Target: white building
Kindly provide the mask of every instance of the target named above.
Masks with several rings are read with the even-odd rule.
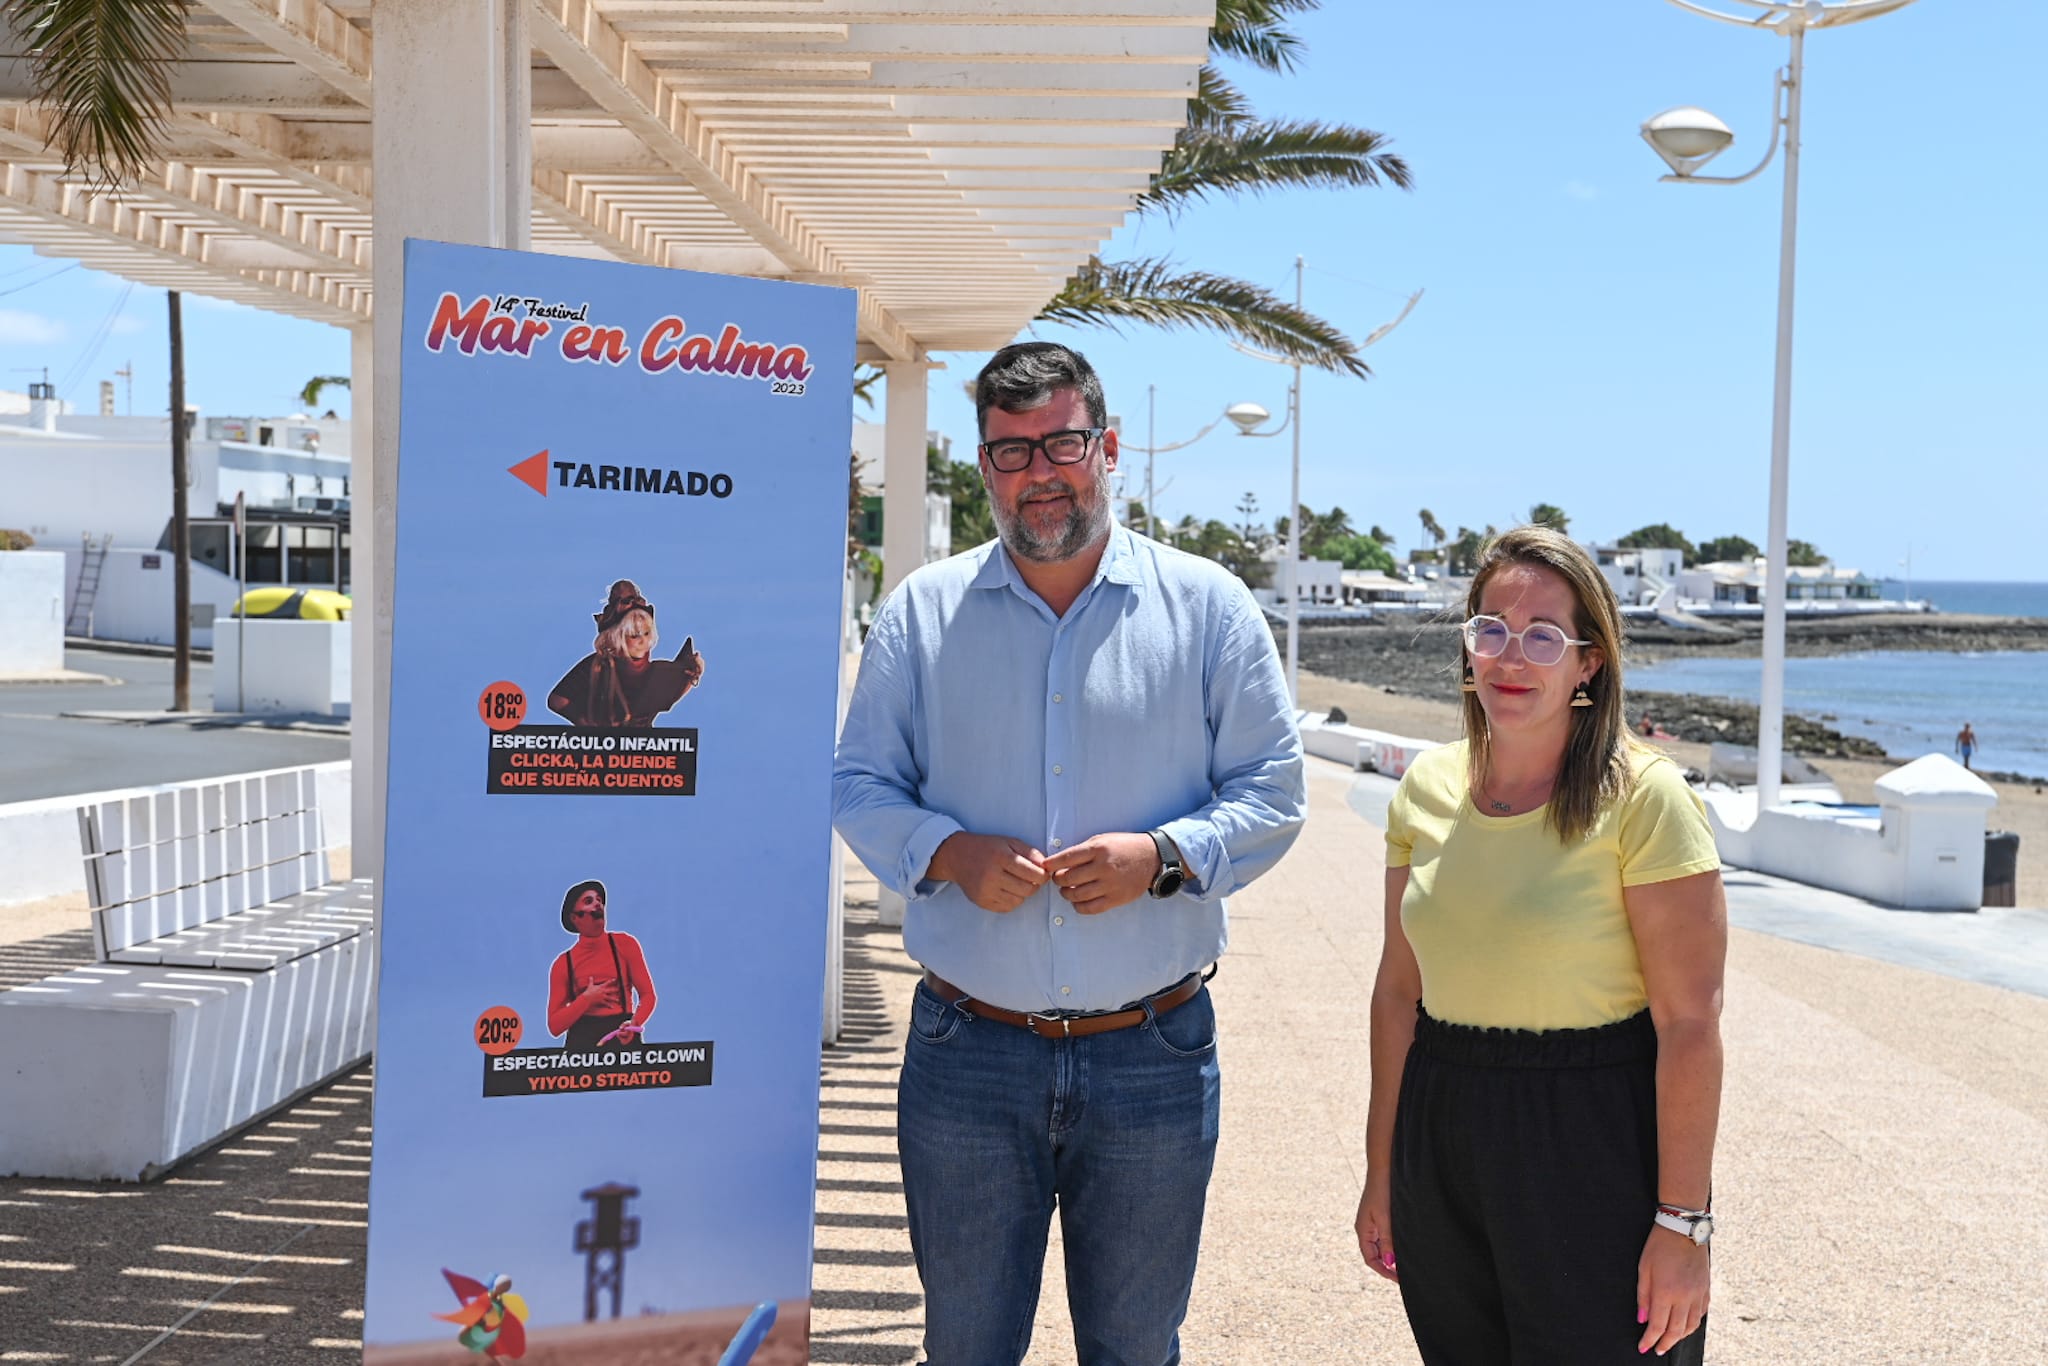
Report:
[[[872,548],[883,545],[883,530],[885,423],[853,423],[852,444],[865,501],[859,538]],[[923,563],[932,563],[953,554],[951,499],[944,493],[927,488],[924,497]],[[948,460],[952,459],[950,439],[935,431],[927,431],[927,447],[937,447]]]
[[[1884,601],[1880,582],[1857,570],[1826,563],[1816,566],[1790,566],[1787,571],[1787,610],[1818,611],[1863,611],[1898,610],[1904,605]],[[1733,610],[1760,608],[1765,599],[1766,559],[1760,556],[1748,561],[1720,562],[1698,565],[1683,571],[1678,580],[1679,599],[1688,609]]]
[[[1683,551],[1671,548],[1638,548],[1592,545],[1589,549],[1622,606],[1656,606],[1665,602],[1667,595],[1683,594],[1679,582],[1683,566]]]
[[[175,637],[173,570],[169,549],[172,498],[169,419],[70,414],[45,406],[20,424],[0,420],[0,527],[28,532],[37,548],[65,554],[66,633],[145,643],[170,643]],[[210,619],[228,616],[238,595],[231,511],[237,494],[244,496],[248,521],[247,583],[349,589],[349,438],[347,421],[296,416],[276,419],[239,418],[196,421],[188,449],[188,516],[190,520],[195,646],[211,647]]]

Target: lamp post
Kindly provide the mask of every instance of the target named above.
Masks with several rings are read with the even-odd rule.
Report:
[[[1155,540],[1158,536],[1154,482],[1154,456],[1186,448],[1200,441],[1218,426],[1223,419],[1222,414],[1213,419],[1193,436],[1181,441],[1162,445],[1156,444],[1156,386],[1148,385],[1148,445],[1141,447],[1125,442],[1120,449],[1144,453],[1147,457],[1145,480],[1145,507],[1147,523],[1147,534]]]
[[[1263,407],[1252,403],[1235,404],[1225,412],[1243,437],[1271,437],[1293,430],[1288,540],[1285,582],[1287,607],[1286,674],[1290,702],[1298,707],[1298,656],[1300,528],[1301,517],[1300,482],[1302,365],[1299,359],[1274,355],[1234,342],[1235,349],[1254,358],[1291,367],[1293,375],[1288,394],[1288,413],[1280,426],[1270,431],[1257,431],[1271,416]],[[1406,318],[1423,294],[1417,289],[1396,317],[1372,331],[1358,344],[1361,351],[1382,339]],[[1296,256],[1296,309],[1303,307],[1304,257]]]
[[[1734,177],[1704,177],[1693,173],[1732,143],[1734,135],[1722,121],[1696,106],[1670,109],[1644,122],[1640,134],[1673,171],[1663,181],[1723,185],[1743,183],[1764,171],[1779,148],[1781,133],[1785,150],[1764,612],[1763,667],[1759,711],[1757,790],[1759,812],[1777,803],[1781,789],[1787,575],[1787,514],[1796,227],[1804,36],[1809,29],[1842,26],[1901,9],[1914,0],[1853,0],[1833,5],[1814,0],[1786,5],[1754,0],[1728,0],[1745,10],[1727,14],[1687,0],[1668,0],[1677,7],[1724,23],[1785,35],[1790,43],[1789,61],[1776,78],[1771,142],[1762,160],[1748,172]]]

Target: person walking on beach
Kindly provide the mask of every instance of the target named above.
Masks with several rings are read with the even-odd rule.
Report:
[[[1301,740],[1269,626],[1242,583],[1224,569],[1112,524],[1108,482],[1119,456],[1098,377],[1079,352],[1045,342],[1001,349],[975,379],[980,465],[1000,539],[912,573],[881,606],[870,631],[834,765],[834,825],[881,883],[907,898],[904,946],[925,972],[915,991],[898,1096],[898,1138],[911,1244],[925,1296],[924,1356],[929,1366],[1016,1366],[1029,1346],[1053,1208],[1060,1212],[1078,1366],[1173,1366],[1189,1299],[1220,1120],[1220,1075],[1206,973],[1226,946],[1225,897],[1272,867],[1292,844],[1304,816]]]
[[[1978,747],[1978,741],[1971,724],[1967,721],[1955,738],[1954,747],[1961,759],[1962,764],[1967,770],[1972,768],[1972,758]]]
[[[1702,806],[1675,765],[1628,734],[1619,664],[1622,627],[1615,596],[1585,550],[1551,529],[1525,525],[1485,550],[1468,594],[1464,641],[1464,740],[1423,753],[1404,776],[1388,808],[1385,941],[1372,1001],[1368,1169],[1354,1228],[1369,1269],[1397,1285],[1426,1366],[1588,1366],[1637,1361],[1650,1350],[1674,1362],[1702,1362],[1710,1287],[1711,1167],[1723,1071],[1719,1023],[1727,934],[1718,855]]]

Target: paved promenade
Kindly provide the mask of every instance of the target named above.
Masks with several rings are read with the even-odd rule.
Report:
[[[2048,1319],[2048,998],[1739,928],[1734,934],[1727,1006],[1728,1082],[1717,1175],[1717,1274],[1709,1359],[1721,1363],[1963,1363],[2035,1360]],[[1224,1048],[1224,1128],[1185,1360],[1234,1366],[1414,1362],[1395,1292],[1362,1271],[1348,1229],[1363,1169],[1367,999],[1379,948],[1379,831],[1353,804],[1354,774],[1311,760],[1311,820],[1293,855],[1233,904],[1233,948],[1214,984]],[[204,1363],[348,1361],[359,1350],[368,1070],[323,1091],[150,1188],[0,1181],[0,1361],[200,1366]],[[913,972],[895,934],[874,923],[874,884],[863,872],[849,879],[848,1035],[825,1053],[813,1357],[819,1363],[913,1363],[922,1315],[894,1160],[894,1083]],[[88,951],[75,932],[0,949],[0,986]],[[1072,1362],[1055,1248],[1030,1364]],[[1737,923],[1768,914],[1737,884]],[[1997,952],[2026,956],[2025,935]]]

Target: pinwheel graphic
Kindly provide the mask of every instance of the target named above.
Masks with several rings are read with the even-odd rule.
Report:
[[[488,1286],[469,1277],[444,1269],[443,1274],[461,1304],[456,1312],[435,1315],[437,1319],[462,1325],[457,1341],[471,1351],[495,1361],[524,1357],[526,1346],[524,1324],[530,1312],[523,1298],[511,1292],[512,1278],[501,1274]]]

